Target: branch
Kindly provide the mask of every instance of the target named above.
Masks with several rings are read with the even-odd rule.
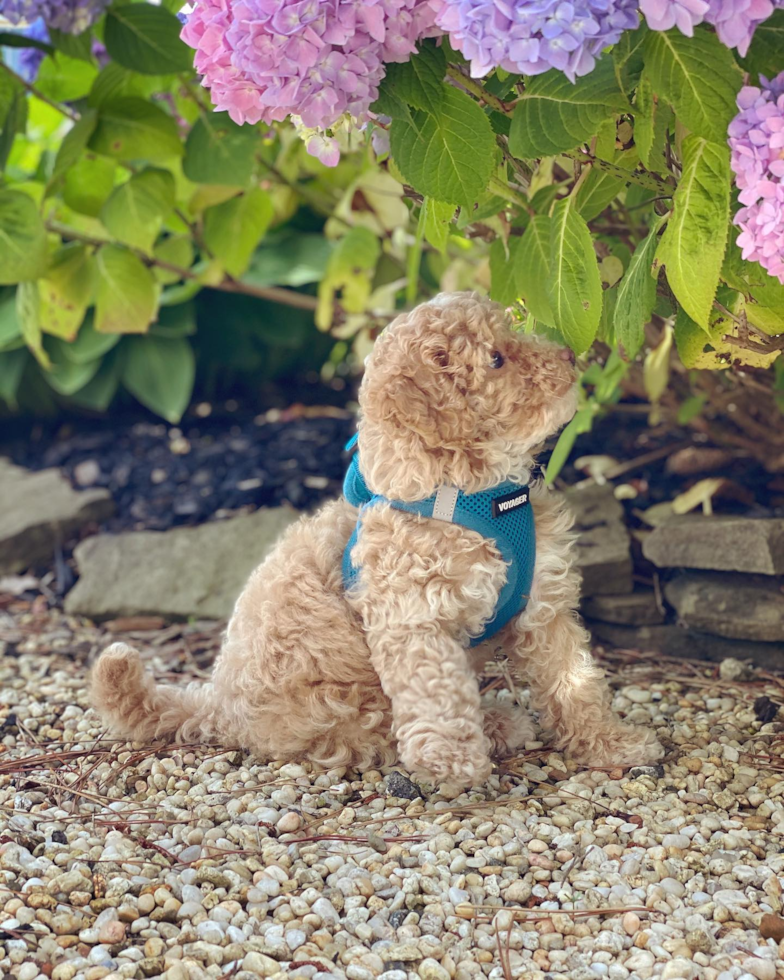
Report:
[[[42,93],[31,83],[27,81],[15,72],[6,64],[0,59],[0,66],[5,72],[28,92],[41,101],[47,104],[56,111],[75,122],[79,121],[80,115],[69,107],[63,104],[58,103]]]
[[[200,282],[202,286],[226,292],[247,295],[309,311],[315,311],[318,304],[317,298],[277,286],[259,287],[228,278],[218,283],[203,283],[199,275],[194,272],[150,255],[139,249],[107,239],[102,239],[87,235],[50,220],[46,225],[48,230],[60,235],[65,240],[77,241],[96,247],[107,245],[118,245],[135,255],[148,267],[157,267],[177,275],[182,279]]]
[[[524,195],[510,186],[505,182],[496,176],[492,176],[489,183],[488,189],[499,196],[523,209],[533,216],[535,213],[528,200]]]
[[[635,183],[657,192],[670,199],[675,189],[662,180],[649,173],[640,173],[624,169],[590,154],[579,150],[572,150],[564,153],[563,155],[580,162],[593,164],[596,168],[625,181]]]
[[[511,115],[514,111],[513,106],[504,102],[496,96],[486,90],[479,82],[463,73],[457,66],[449,65],[447,69],[447,75],[458,83],[468,92],[493,109],[505,115]]]

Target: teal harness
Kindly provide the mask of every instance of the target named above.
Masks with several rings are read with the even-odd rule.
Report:
[[[381,503],[387,503],[396,509],[425,517],[454,523],[472,530],[493,541],[507,565],[507,580],[499,595],[493,617],[486,623],[482,634],[471,639],[470,645],[475,646],[494,635],[527,605],[533,578],[536,551],[534,516],[528,488],[508,481],[476,494],[466,494],[456,488],[444,487],[425,499],[412,502],[388,499],[369,490],[359,467],[359,453],[355,452],[344,480],[344,496],[350,504],[360,509],[359,518],[343,555],[342,570],[345,588],[350,589],[356,584],[361,568],[352,562],[351,554],[360,533],[362,513],[369,507]],[[346,446],[347,451],[356,448],[357,435]]]

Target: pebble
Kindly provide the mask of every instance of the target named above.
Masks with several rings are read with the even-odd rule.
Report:
[[[162,976],[169,980],[289,976],[309,980],[504,980],[495,928],[506,943],[513,977],[622,980],[773,980],[784,973],[780,883],[783,879],[784,780],[779,772],[754,768],[749,759],[772,753],[784,760],[783,721],[762,722],[728,684],[713,686],[708,668],[698,689],[673,664],[659,680],[622,687],[616,703],[621,713],[652,725],[667,744],[666,763],[615,771],[583,770],[551,750],[525,754],[514,779],[498,769],[486,784],[464,792],[389,768],[358,773],[339,766],[325,772],[303,761],[269,763],[242,752],[178,745],[144,756],[120,742],[106,760],[88,753],[102,729],[86,704],[83,654],[104,642],[98,628],[65,619],[52,608],[36,614],[35,629],[20,630],[13,657],[0,657],[0,686],[17,722],[0,728],[5,763],[32,757],[50,743],[86,749],[80,765],[106,799],[43,793],[19,780],[0,786],[14,840],[0,844],[0,927],[26,937],[5,939],[0,955],[0,975],[16,980],[39,980],[38,963],[52,963],[51,980],[118,980]],[[181,669],[173,644],[144,652],[158,676]],[[314,819],[324,840],[301,841],[297,833]],[[513,909],[536,908],[535,920],[515,921]],[[142,813],[145,826],[126,832],[120,828]],[[39,741],[16,736],[20,721]],[[176,864],[149,845],[152,841],[179,859]],[[46,660],[35,644],[47,635]],[[571,918],[574,908],[598,913]]]

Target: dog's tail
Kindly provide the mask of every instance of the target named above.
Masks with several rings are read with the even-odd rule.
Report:
[[[134,740],[145,741],[164,736],[175,736],[182,741],[212,741],[217,733],[217,712],[211,684],[192,683],[183,687],[155,683],[151,675],[145,671],[139,653],[125,643],[117,642],[108,647],[101,655],[93,668],[91,680],[91,701],[106,723],[117,733]]]

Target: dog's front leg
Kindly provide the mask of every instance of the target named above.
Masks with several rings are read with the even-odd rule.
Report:
[[[439,780],[454,780],[465,786],[481,784],[490,774],[490,740],[483,734],[483,718],[476,675],[471,668],[466,650],[451,636],[427,623],[427,610],[418,615],[398,596],[396,601],[376,603],[373,620],[383,624],[383,628],[370,628],[366,635],[373,663],[385,692],[392,704],[393,729],[402,763],[413,772],[423,772]],[[413,621],[422,625],[409,625]]]

